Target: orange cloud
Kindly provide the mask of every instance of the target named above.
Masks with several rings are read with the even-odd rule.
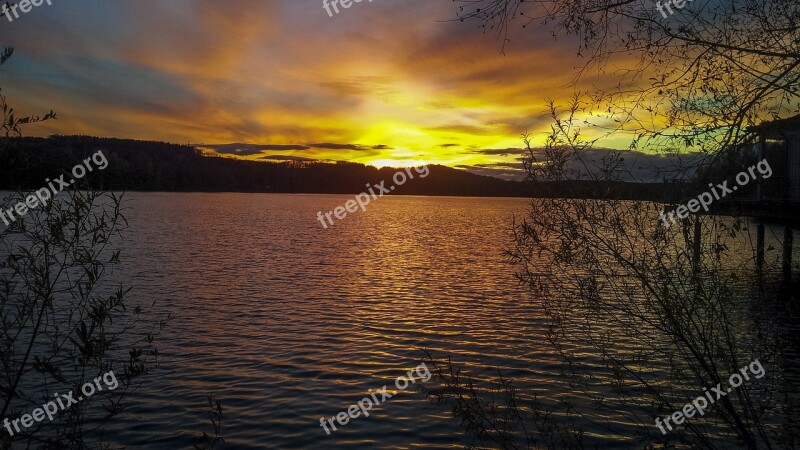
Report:
[[[17,54],[2,71],[9,73],[2,86],[12,102],[25,112],[56,109],[61,120],[29,128],[32,134],[87,134],[210,144],[244,143],[263,146],[263,152],[236,155],[252,159],[274,156],[350,161],[377,164],[393,161],[419,160],[446,165],[515,164],[515,154],[474,151],[519,147],[519,134],[529,130],[541,142],[549,125],[541,117],[546,98],[567,99],[573,92],[567,84],[577,64],[572,44],[532,32],[519,33],[504,56],[498,41],[462,23],[442,21],[455,17],[451,2],[408,1],[367,3],[333,17],[308,2],[177,0],[168,2],[151,0],[110,4],[96,0],[57,4],[14,28]],[[340,143],[341,147],[315,148],[309,143]]]

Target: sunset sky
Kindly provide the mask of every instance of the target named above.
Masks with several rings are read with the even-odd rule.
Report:
[[[0,17],[0,44],[13,46],[17,52],[0,71],[0,86],[20,115],[56,110],[59,120],[26,128],[27,135],[78,134],[202,144],[207,148],[252,159],[293,159],[344,160],[376,165],[401,165],[420,160],[462,168],[500,168],[517,162],[521,133],[531,131],[537,144],[543,142],[549,123],[542,115],[547,97],[564,102],[574,91],[567,84],[583,61],[577,57],[574,41],[553,39],[546,31],[512,27],[512,41],[501,55],[501,42],[468,23],[455,22],[458,4],[448,0],[379,0],[357,3],[330,18],[319,0],[250,1],[172,0],[167,1],[51,0],[10,22]],[[622,141],[605,145],[623,147]]]

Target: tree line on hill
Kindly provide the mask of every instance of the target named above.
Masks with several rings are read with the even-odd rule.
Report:
[[[364,191],[367,184],[376,184],[385,179],[387,187],[392,184],[391,179],[397,169],[375,167],[346,162],[328,163],[299,161],[281,162],[248,161],[221,157],[210,157],[195,147],[161,142],[81,136],[54,136],[47,138],[12,138],[4,148],[0,148],[0,190],[31,190],[43,186],[46,178],[53,179],[101,149],[109,162],[106,170],[94,171],[86,178],[94,189],[122,191],[302,193],[356,194]],[[478,175],[444,166],[430,166],[430,175],[424,178],[416,177],[392,193],[410,195],[511,197],[554,197],[587,198],[663,199],[675,194],[675,189],[658,183],[640,184],[617,182],[574,181],[525,183]]]

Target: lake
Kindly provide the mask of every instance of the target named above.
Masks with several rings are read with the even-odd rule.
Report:
[[[315,214],[343,204],[353,196],[314,195],[127,193],[129,223],[119,279],[135,287],[130,297],[145,304],[158,300],[158,309],[176,317],[164,331],[159,344],[160,365],[133,396],[130,413],[116,418],[107,437],[119,445],[187,448],[202,431],[212,432],[206,411],[206,395],[213,393],[225,407],[222,432],[230,448],[463,448],[462,431],[447,408],[430,403],[411,387],[376,407],[368,418],[360,417],[327,436],[318,419],[333,416],[418,365],[424,348],[466,364],[493,365],[506,369],[545,376],[556,367],[541,363],[552,359],[540,338],[536,314],[502,254],[510,239],[507,233],[512,215],[525,213],[529,200],[491,198],[385,197],[369,205],[366,212],[352,213],[329,229],[323,229]]]
[[[522,389],[555,406],[572,393],[555,382],[560,372],[559,359],[545,339],[547,321],[518,283],[503,251],[511,246],[511,218],[528,213],[530,199],[388,196],[324,229],[316,217],[354,197],[343,195],[222,194],[194,193],[128,193],[125,204],[130,227],[124,234],[122,262],[110,280],[134,286],[128,298],[132,305],[157,303],[157,314],[175,316],[158,340],[160,365],[141,381],[141,387],[129,397],[129,408],[104,428],[104,438],[116,446],[151,448],[191,448],[202,432],[213,433],[205,400],[210,393],[224,406],[221,433],[230,449],[401,448],[464,448],[463,429],[446,406],[430,403],[412,386],[327,436],[319,418],[331,418],[380,388],[418,366],[425,350],[447,358],[479,377],[493,377],[498,367]],[[637,448],[636,425],[609,417],[614,429],[587,429],[586,444],[606,448]]]

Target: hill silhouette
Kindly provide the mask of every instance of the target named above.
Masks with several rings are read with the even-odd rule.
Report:
[[[80,136],[53,136],[49,138],[12,138],[6,149],[0,152],[0,190],[33,189],[43,186],[45,178],[52,178],[71,169],[77,163],[102,149],[109,162],[106,170],[93,172],[89,178],[92,188],[111,190],[149,191],[317,193],[356,194],[364,191],[367,184],[390,179],[398,169],[373,167],[355,163],[281,162],[261,162],[209,156],[194,147],[160,142]],[[477,175],[443,166],[430,166],[430,175],[425,178],[416,178],[399,187],[394,193],[416,195],[491,196],[524,196],[524,186],[520,183]]]
[[[301,161],[277,162],[262,162],[210,156],[191,146],[149,141],[81,136],[54,136],[47,138],[12,138],[4,149],[0,149],[0,190],[30,190],[42,187],[46,178],[53,179],[101,149],[110,163],[105,170],[92,172],[87,179],[95,189],[126,191],[219,192],[305,193],[356,194],[364,191],[367,185],[386,180],[388,184],[397,169],[375,167],[346,162],[328,163]],[[591,198],[599,196],[630,199],[659,198],[666,192],[662,184],[602,183],[587,181],[573,181],[534,184],[503,180],[433,164],[427,177],[413,179],[397,189],[393,194],[445,196],[528,197],[578,197]]]

